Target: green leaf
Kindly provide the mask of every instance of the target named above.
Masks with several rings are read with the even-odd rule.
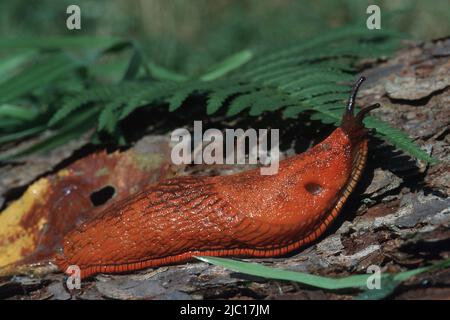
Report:
[[[346,81],[353,80],[353,75],[344,72],[336,66],[331,66],[326,63],[317,63],[319,64],[306,67],[305,66],[296,68],[291,67],[282,69],[271,73],[262,75],[263,76],[254,77],[253,81],[262,81],[266,85],[273,85],[284,84],[288,81],[295,79],[305,81],[307,84],[313,82],[322,81],[323,79],[327,80],[328,76],[335,77],[343,77],[343,79],[335,79],[335,81],[339,81],[346,80]],[[317,78],[320,76],[319,80]]]
[[[238,84],[234,85],[230,85],[223,87],[225,88],[220,88],[209,93],[207,101],[207,112],[209,115],[214,113],[218,111],[226,99],[231,96],[237,94],[247,92],[251,90],[257,88],[252,84]]]
[[[365,125],[369,128],[376,129],[379,137],[389,142],[401,150],[414,157],[418,159],[422,160],[431,164],[437,164],[438,160],[430,156],[424,151],[409,137],[401,131],[395,128],[391,127],[386,123],[376,118],[369,116],[364,121]]]
[[[112,79],[112,81],[120,81],[125,73],[130,63],[122,59],[118,60],[108,61],[103,61],[90,65],[89,69],[89,73],[99,80],[104,78],[108,79]]]
[[[331,93],[336,93],[349,92],[349,87],[346,85],[341,85],[335,84],[328,83],[324,84],[320,84],[305,88],[297,91],[293,91],[291,95],[292,97],[296,97],[300,99],[303,99],[312,98],[313,96],[326,94]]]
[[[433,265],[402,272],[395,274],[389,274],[381,278],[381,288],[376,290],[372,289],[372,290],[367,289],[354,298],[360,300],[369,300],[382,299],[392,294],[398,285],[412,277],[424,272],[429,272],[435,270],[444,269],[450,267],[450,259],[446,259]]]
[[[249,112],[250,116],[258,116],[264,112],[270,111],[274,111],[279,110],[286,106],[290,105],[295,104],[293,101],[289,101],[289,97],[282,96],[273,94],[266,97],[261,101],[254,102]]]
[[[230,56],[223,61],[216,65],[212,67],[210,71],[200,77],[200,80],[205,81],[211,81],[219,78],[232,71],[233,70],[238,68],[252,59],[253,55],[252,51],[248,50],[244,50]]]
[[[32,136],[38,133],[42,132],[46,129],[46,125],[42,125],[38,126],[29,128],[9,134],[4,135],[0,135],[0,144],[2,144],[10,142],[27,137]]]
[[[8,104],[3,104],[5,105],[0,105],[0,118],[3,117],[8,117],[13,118],[18,120],[27,121],[33,120],[38,114],[37,110],[36,110],[29,108],[20,107]]]
[[[120,113],[119,120],[121,120],[125,118],[131,113],[137,109],[144,106],[149,103],[158,101],[171,95],[177,88],[177,84],[174,82],[162,82],[160,83],[147,84],[141,88],[143,89],[132,93],[130,97],[127,101],[124,101],[124,105],[125,105]]]
[[[91,101],[90,96],[87,96],[83,95],[81,96],[70,100],[64,104],[62,106],[50,119],[47,126],[52,127],[56,125],[74,111],[90,101]]]
[[[275,268],[265,266],[260,264],[244,262],[230,259],[211,257],[195,257],[202,261],[226,268],[233,271],[261,277],[265,278],[298,282],[307,285],[324,289],[333,290],[349,288],[360,288],[366,286],[368,277],[372,274],[363,274],[340,278],[337,279],[298,272],[291,271]]]
[[[253,92],[241,95],[232,100],[229,107],[227,112],[227,116],[232,116],[236,115],[246,109],[252,107],[254,103],[259,100],[263,101],[263,99],[266,95],[266,93],[262,91],[257,91]]]
[[[90,109],[76,115],[70,119],[70,122],[65,125],[63,129],[55,131],[48,137],[30,146],[20,150],[12,154],[8,154],[0,155],[0,162],[3,162],[33,153],[45,153],[74,139],[85,133],[88,129],[92,128],[96,118],[94,115],[99,111],[96,109]]]
[[[385,277],[381,279],[380,289],[373,289],[369,290],[369,289],[365,290],[354,298],[354,300],[379,300],[391,295],[401,282],[402,281],[396,281],[392,278],[394,277],[390,275],[387,277]]]
[[[167,81],[182,82],[188,80],[187,76],[177,73],[164,67],[160,66],[149,60],[146,54],[139,43],[135,41],[132,41],[132,44],[136,53],[139,55],[142,60],[143,64],[147,71],[154,79],[159,80]]]
[[[127,80],[131,80],[135,78],[136,78],[143,61],[142,57],[139,51],[135,49],[133,52],[126,70],[122,78],[123,81]]]
[[[30,92],[35,89],[48,84],[71,71],[79,66],[74,60],[69,58],[67,55],[59,53],[48,56],[32,66],[4,82],[0,84],[0,103],[4,103],[10,101]]]
[[[3,49],[19,49],[29,48],[44,49],[87,49],[111,46],[123,40],[111,37],[81,36],[48,36],[46,37],[31,37],[9,38],[0,38],[0,47]]]
[[[188,77],[184,75],[175,72],[161,66],[159,66],[152,62],[148,62],[147,65],[148,70],[152,77],[158,80],[166,80],[171,81],[180,82],[188,80]]]
[[[37,55],[37,52],[33,50],[29,50],[27,51],[15,54],[12,56],[4,58],[0,61],[0,82],[2,82],[10,77],[16,69],[25,63],[29,61]]]
[[[342,106],[342,108],[344,108],[345,102],[348,99],[349,95],[348,93],[327,93],[329,94],[325,94],[317,96],[301,101],[301,104],[305,106],[312,107],[318,107],[325,104],[332,102],[340,102]]]
[[[189,87],[185,87],[175,92],[172,97],[170,97],[167,101],[169,104],[169,112],[172,112],[179,108],[183,103],[195,89],[190,86]]]
[[[260,277],[279,280],[293,281],[313,287],[329,290],[335,290],[353,288],[361,289],[367,287],[367,280],[374,274],[361,274],[338,278],[320,276],[299,272],[290,271],[277,268],[268,267],[260,264],[246,262],[222,258],[212,257],[196,257],[198,260],[220,266],[233,271]],[[400,283],[418,274],[435,269],[440,269],[450,267],[450,258],[434,265],[398,273],[396,274],[381,274],[381,289],[367,289],[357,298],[362,299],[366,299],[373,298],[380,299],[385,297],[391,293]]]
[[[127,82],[116,85],[101,85],[85,91],[74,97],[70,97],[66,98],[64,103],[52,117],[47,124],[52,127],[58,124],[79,108],[89,103],[100,102],[106,102],[113,100],[121,99],[123,101],[129,95],[134,93],[138,89],[142,89],[141,85],[131,82]]]
[[[324,48],[328,48],[330,44],[339,44],[339,46],[346,47],[343,43],[344,41],[357,43],[364,39],[372,39],[376,37],[395,38],[400,38],[404,36],[401,34],[387,30],[383,30],[379,33],[375,33],[365,28],[361,28],[358,26],[351,25],[351,26],[333,30],[302,42],[284,50],[270,54],[255,61],[254,65],[256,66],[265,65],[274,61],[281,61],[288,57],[304,55],[313,52],[324,52]]]
[[[118,108],[122,103],[122,101],[120,100],[113,100],[105,105],[102,110],[98,119],[98,130],[100,131],[105,130],[110,134],[112,134],[115,130],[118,120],[118,116],[117,118],[116,112]]]
[[[298,114],[299,114],[309,109],[307,106],[301,105],[292,105],[294,106],[290,106],[283,110],[283,118],[286,119],[292,119],[297,118]]]
[[[336,85],[336,83],[349,82],[353,81],[354,76],[348,74],[336,72],[320,72],[316,71],[299,78],[295,78],[289,81],[289,79],[285,79],[279,86],[280,89],[284,90],[288,89],[293,90],[310,87],[321,84]]]
[[[24,123],[22,120],[18,120],[13,118],[5,118],[7,117],[1,118],[0,116],[0,130],[2,133],[6,133],[15,132],[22,130]]]

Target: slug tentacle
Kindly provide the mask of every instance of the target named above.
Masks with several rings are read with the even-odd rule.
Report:
[[[360,87],[366,78],[362,75],[354,85],[349,98],[346,109],[343,115],[340,128],[341,128],[347,133],[354,143],[361,141],[366,136],[368,131],[364,126],[363,121],[364,118],[370,111],[380,107],[380,103],[376,103],[369,106],[363,108],[359,111],[357,115],[354,115],[355,103],[356,97]]]
[[[355,84],[351,92],[351,94],[348,101],[345,114],[348,116],[353,116],[356,97],[359,89],[361,85],[366,79],[364,76],[361,76]]]
[[[284,255],[312,242],[322,235],[342,209],[343,205],[360,178],[367,158],[367,133],[362,121],[366,114],[380,105],[376,104],[363,108],[355,117],[354,110],[357,92],[365,78],[361,77],[354,86],[340,127],[335,129],[324,141],[305,152],[281,161],[276,175],[261,175],[259,168],[228,176],[203,177],[197,176],[179,177],[163,181],[111,206],[94,218],[65,236],[63,250],[55,256],[55,262],[64,272],[69,265],[79,265],[82,279],[101,272],[111,273],[126,272],[145,268],[185,262],[197,255],[224,256],[269,257]]]
[[[381,106],[379,103],[375,103],[375,104],[362,108],[355,117],[355,119],[357,122],[362,124],[362,122],[365,116],[371,111],[380,107]]]

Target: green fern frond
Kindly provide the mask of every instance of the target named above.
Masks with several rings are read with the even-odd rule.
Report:
[[[336,78],[335,81],[343,81],[353,79],[353,77],[350,73],[344,72],[339,68],[328,66],[324,63],[320,63],[309,67],[290,68],[282,70],[282,72],[277,72],[274,74],[272,73],[269,78],[262,77],[255,77],[252,81],[261,81],[265,85],[271,85],[284,84],[291,81],[295,80],[300,81],[304,81],[305,83],[324,80],[322,79],[331,75]],[[340,79],[341,76],[344,79]]]
[[[280,89],[285,90],[294,90],[302,88],[310,87],[315,85],[326,84],[334,85],[337,83],[344,83],[344,82],[348,83],[353,82],[354,76],[345,73],[333,72],[317,72],[318,71],[307,74],[303,78],[292,79],[292,81],[288,81],[284,84],[279,85]]]
[[[291,96],[299,99],[300,100],[305,100],[316,96],[320,96],[325,94],[338,93],[349,92],[350,87],[348,85],[344,85],[332,83],[326,83],[314,85],[307,87],[299,89],[301,90],[296,89],[292,90]]]
[[[299,114],[308,110],[309,109],[307,106],[303,105],[291,105],[293,106],[289,106],[284,109],[282,115],[284,119],[293,119],[297,118]]]
[[[78,97],[72,100],[72,99],[68,100],[50,119],[48,123],[49,126],[52,127],[61,121],[66,118],[77,109],[89,102],[94,101],[93,97],[87,94]]]
[[[169,112],[172,112],[179,108],[185,100],[189,97],[191,93],[193,93],[197,89],[193,86],[185,86],[185,87],[174,92],[172,96],[171,97],[167,99],[167,101],[169,105]]]
[[[89,103],[100,102],[106,102],[117,99],[125,99],[129,95],[135,92],[141,88],[139,84],[131,82],[131,83],[126,82],[121,84],[113,86],[114,85],[104,85],[83,91],[75,97],[70,97],[66,98],[62,106],[51,118],[47,124],[51,127],[56,125],[60,122],[65,119],[75,111],[81,107]]]
[[[340,58],[329,60],[317,61],[311,64],[305,63],[298,64],[294,66],[290,65],[280,68],[270,69],[266,72],[263,72],[250,77],[250,81],[261,81],[264,83],[270,84],[273,82],[283,81],[283,77],[288,77],[293,76],[299,78],[306,74],[316,72],[347,72],[347,73],[356,71],[354,70],[356,69],[352,66],[350,58]]]
[[[256,91],[238,96],[231,102],[227,112],[227,116],[233,116],[239,113],[248,108],[252,107],[253,104],[265,98],[268,94],[269,93],[263,90],[259,90],[261,91]]]
[[[343,92],[345,93],[332,93],[324,94],[307,99],[302,101],[302,105],[308,106],[311,107],[315,107],[332,102],[341,101],[347,100],[349,96],[347,92]]]
[[[111,101],[105,104],[105,105],[100,113],[98,120],[98,130],[100,131],[105,130],[110,134],[112,134],[115,130],[115,128],[119,120],[118,117],[117,113],[117,109],[122,105],[122,101],[120,100],[114,100],[116,101]]]
[[[404,151],[414,157],[422,160],[432,164],[436,164],[439,162],[437,160],[430,156],[424,151],[418,147],[413,140],[401,131],[388,125],[388,124],[376,118],[372,117],[367,117],[364,122],[368,128],[376,129],[378,137],[389,142],[394,146]]]
[[[268,64],[273,61],[279,61],[291,56],[320,51],[332,44],[337,44],[342,45],[343,42],[349,42],[353,44],[357,43],[363,39],[369,40],[383,37],[387,39],[400,38],[402,35],[396,32],[386,30],[377,34],[366,29],[351,26],[345,28],[337,29],[325,34],[320,35],[287,49],[267,55],[255,61],[253,65],[247,67],[250,69],[255,66]]]
[[[178,85],[176,82],[169,81],[171,82],[148,83],[144,83],[134,91],[128,93],[129,99],[125,100],[124,106],[121,111],[119,118],[120,121],[125,118],[137,109],[144,106],[156,101],[162,100],[177,91]]]
[[[282,95],[270,94],[272,95],[265,96],[262,101],[259,101],[253,104],[249,112],[250,116],[258,116],[265,112],[280,110],[284,107],[294,104],[295,102],[288,97]]]
[[[221,89],[211,91],[208,95],[207,104],[207,114],[212,114],[219,110],[222,105],[226,99],[233,95],[240,94],[250,91],[257,87],[253,84],[238,84],[226,86]]]

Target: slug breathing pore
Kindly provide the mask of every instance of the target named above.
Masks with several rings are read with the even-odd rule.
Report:
[[[196,256],[271,257],[284,255],[312,242],[322,234],[336,217],[359,179],[367,159],[367,132],[362,121],[366,114],[380,105],[375,104],[362,109],[354,116],[354,108],[357,92],[365,77],[361,77],[354,86],[340,125],[324,141],[305,152],[279,162],[279,172],[274,175],[261,175],[258,169],[227,176],[204,177],[198,176],[179,177],[159,182],[124,200],[110,206],[100,214],[65,236],[62,249],[55,257],[55,262],[63,272],[70,265],[79,265],[82,279],[98,273],[122,273],[145,268],[186,262]]]

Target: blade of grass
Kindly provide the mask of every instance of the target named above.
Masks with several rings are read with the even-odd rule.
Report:
[[[158,80],[166,80],[178,82],[186,81],[188,78],[187,76],[177,73],[171,70],[167,69],[152,62],[148,62],[146,65],[149,72],[152,77]]]
[[[0,132],[4,133],[3,134],[11,132],[15,132],[21,128],[23,127],[24,122],[20,120],[9,118],[0,118]]]
[[[138,50],[134,49],[131,57],[126,70],[122,78],[122,81],[125,81],[135,79],[143,62],[142,56]]]
[[[35,57],[37,54],[37,52],[33,50],[27,51],[15,54],[0,61],[0,82],[4,81],[12,76],[18,67]]]
[[[366,286],[367,280],[370,274],[355,275],[353,276],[336,279],[299,272],[289,271],[281,269],[269,267],[259,264],[221,258],[211,257],[195,257],[199,260],[229,269],[233,271],[266,278],[299,282],[307,285],[324,289],[333,290],[348,288],[362,287]]]
[[[79,66],[74,60],[69,58],[67,55],[59,53],[60,54],[53,54],[49,56],[25,70],[7,80],[0,84],[0,103],[7,102],[28,93],[37,88],[52,82],[59,77],[71,71],[75,68]]]
[[[372,289],[372,290],[367,289],[353,299],[362,300],[370,300],[381,299],[386,297],[392,294],[398,285],[402,282],[412,277],[421,273],[434,270],[447,268],[450,267],[450,259],[447,259],[440,262],[430,266],[426,267],[419,268],[395,274],[390,274],[386,277],[381,280],[381,288],[377,290]]]
[[[430,156],[424,151],[409,137],[406,134],[399,130],[390,126],[386,123],[376,118],[370,116],[365,119],[364,122],[368,128],[375,128],[379,136],[405,152],[418,159],[422,160],[431,164],[436,164],[440,161]]]
[[[363,288],[367,287],[367,280],[374,274],[361,274],[338,278],[323,277],[305,273],[291,271],[269,267],[259,264],[240,261],[222,258],[212,257],[196,257],[198,260],[220,266],[233,271],[261,277],[265,278],[298,282],[310,286],[328,290],[334,290],[350,288]],[[397,285],[415,275],[434,269],[441,268],[445,268],[450,266],[450,258],[437,264],[430,266],[393,274],[381,274],[381,280],[383,285],[388,289],[378,293],[376,298],[382,298],[394,290]]]
[[[107,37],[77,36],[55,36],[51,37],[32,37],[10,38],[0,38],[0,48],[5,49],[22,49],[26,48],[47,49],[86,49],[110,46],[115,43],[120,41],[120,38]]]
[[[45,130],[47,126],[46,125],[42,125],[40,126],[32,127],[24,130],[4,135],[0,135],[0,145],[6,143],[19,139],[20,139],[31,136],[44,131]]]
[[[131,41],[131,45],[133,46],[134,50],[134,54],[138,55],[142,61],[142,63],[147,73],[152,77],[157,80],[165,80],[177,82],[182,82],[188,80],[188,77],[182,74],[175,72],[164,67],[160,66],[149,60],[145,52],[141,46],[137,41]]]
[[[38,115],[37,111],[29,108],[25,108],[7,104],[3,105],[0,105],[0,117],[7,117],[15,119],[24,121],[28,121],[32,120]]]
[[[253,52],[249,50],[244,50],[230,56],[221,62],[212,67],[208,72],[200,77],[200,80],[205,81],[211,81],[221,77],[233,70],[238,68],[249,61],[253,58]]]
[[[68,124],[66,123],[61,130],[56,131],[55,133],[41,141],[26,148],[18,151],[12,154],[0,155],[0,162],[8,161],[15,158],[33,153],[45,153],[74,139],[85,133],[91,128],[93,127],[96,120],[96,114],[98,113],[98,109],[92,108],[73,116]]]

